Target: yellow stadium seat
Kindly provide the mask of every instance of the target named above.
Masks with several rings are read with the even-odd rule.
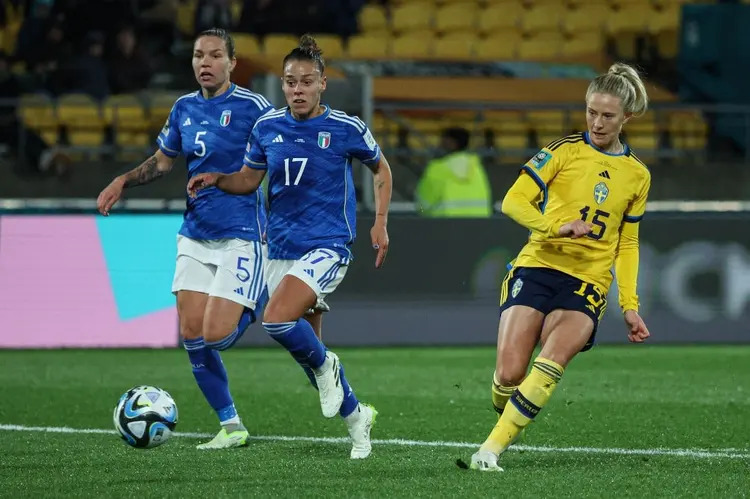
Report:
[[[659,57],[663,59],[673,59],[677,57],[679,50],[679,35],[677,31],[672,30],[670,31],[663,31],[655,35],[655,41]]]
[[[537,139],[537,146],[542,147],[568,134],[569,128],[566,124],[567,120],[565,111],[559,110],[536,110],[527,112],[527,119],[531,127],[535,130]]]
[[[319,48],[323,51],[323,56],[325,60],[332,60],[341,59],[344,55],[345,52],[343,42],[340,36],[328,34],[321,34],[319,35],[314,35]]]
[[[703,118],[698,112],[686,111],[677,111],[669,114],[668,121],[668,128],[673,148],[683,150],[702,150],[706,147],[708,128]]]
[[[102,145],[104,141],[104,124],[99,104],[90,96],[83,94],[68,94],[61,96],[58,100],[57,113],[60,124],[64,126],[66,130],[69,144],[73,146],[94,147]]]
[[[652,12],[647,21],[647,28],[650,34],[656,34],[665,31],[678,31],[679,27],[681,11],[679,5],[671,4],[659,10]]]
[[[263,43],[263,52],[266,57],[275,60],[282,60],[290,51],[299,46],[299,38],[294,36],[282,34],[272,34],[265,37]]]
[[[448,33],[458,31],[468,32],[476,29],[477,17],[478,10],[475,2],[470,3],[455,3],[446,5],[438,9],[435,15],[435,29],[440,33]]]
[[[193,37],[195,34],[194,24],[195,26],[195,13],[197,6],[197,0],[189,0],[177,2],[176,27],[181,34],[187,37]]]
[[[114,134],[114,143],[119,146],[136,146],[143,147],[147,145],[150,139],[149,132],[150,124],[145,109],[139,99],[133,95],[115,95],[110,97],[103,103],[103,113],[105,122],[112,127]]]
[[[565,7],[560,2],[535,6],[524,12],[521,18],[520,24],[522,32],[529,34],[552,31],[556,31],[560,29],[560,20],[565,12]]]
[[[489,5],[479,16],[479,30],[483,35],[490,36],[494,36],[510,29],[518,29],[521,17],[524,12],[523,6],[519,1]]]
[[[150,128],[152,132],[155,132],[161,130],[165,124],[176,99],[180,96],[170,92],[152,92],[150,95],[148,113],[150,120]]]
[[[399,59],[425,59],[430,57],[433,52],[433,37],[431,32],[415,32],[417,33],[408,34],[401,36],[393,40],[391,53],[392,57]]]
[[[484,61],[491,61],[514,60],[517,56],[517,48],[521,39],[520,34],[514,31],[501,32],[494,36],[477,41],[475,48],[476,59]]]
[[[654,13],[654,11],[649,3],[645,3],[628,4],[624,5],[608,17],[605,25],[607,33],[616,37],[623,33],[640,33],[646,31],[647,21]]]
[[[54,104],[50,98],[43,95],[31,94],[21,96],[17,112],[22,123],[27,127],[39,133],[47,144],[56,144],[58,141],[58,121]]]
[[[590,31],[591,32],[580,32],[572,37],[564,39],[560,54],[563,57],[574,57],[593,54],[601,54],[604,48],[604,39],[602,33]]]
[[[433,55],[435,59],[450,60],[462,60],[471,59],[474,55],[474,50],[477,41],[473,33],[453,33],[455,34],[445,36],[435,41]]]
[[[605,3],[594,3],[596,4],[585,5],[578,8],[566,11],[563,16],[562,27],[564,32],[572,35],[576,35],[582,32],[597,31],[602,31],[609,15],[615,14]]]
[[[549,60],[559,56],[563,39],[559,32],[547,32],[531,38],[522,39],[518,47],[518,58],[521,60]]]
[[[434,10],[434,5],[430,2],[416,1],[418,2],[411,2],[392,8],[391,27],[394,32],[406,34],[412,31],[432,29]]]
[[[358,23],[360,31],[365,33],[375,31],[385,31],[388,29],[388,25],[384,7],[379,5],[365,5],[360,11],[358,15]]]
[[[390,53],[390,39],[384,34],[375,33],[371,34],[365,34],[352,37],[348,40],[347,54],[350,59],[385,59]]]
[[[241,33],[233,35],[235,46],[235,52],[237,57],[251,57],[261,53],[261,46],[256,37],[252,35]]]
[[[652,161],[656,159],[656,154],[660,146],[659,141],[659,131],[652,112],[638,118],[626,124],[624,129],[625,135],[625,141],[640,159],[646,162]]]

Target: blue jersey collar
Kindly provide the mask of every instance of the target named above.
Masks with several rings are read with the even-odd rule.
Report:
[[[304,120],[297,120],[291,115],[291,111],[289,107],[286,108],[285,116],[286,120],[294,124],[314,124],[321,121],[325,120],[329,115],[332,109],[327,105],[322,105],[325,109],[322,114],[313,118],[308,119]]]
[[[234,91],[236,88],[236,84],[230,82],[230,85],[226,91],[219,96],[208,99],[205,98],[202,93],[202,89],[199,89],[197,96],[200,101],[207,102],[214,104],[225,102]]]
[[[584,141],[593,148],[597,151],[603,154],[610,156],[624,156],[629,155],[630,151],[628,144],[623,141],[623,152],[619,153],[609,153],[602,150],[590,141],[589,133],[587,130],[584,134]]]

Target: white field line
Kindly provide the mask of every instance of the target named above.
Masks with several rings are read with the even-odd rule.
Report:
[[[576,446],[564,447],[514,445],[508,450],[544,453],[566,453],[620,455],[651,456],[668,456],[704,459],[722,458],[737,459],[750,459],[750,449],[729,448],[725,449],[690,449],[644,448],[639,449],[583,447]],[[84,434],[103,434],[112,435],[116,434],[116,430],[84,428],[30,426],[19,425],[0,424],[0,431],[36,432],[51,433]],[[475,449],[479,447],[478,443],[442,441],[426,441],[402,439],[373,439],[372,444],[377,445],[388,445],[418,447],[431,447]],[[349,438],[332,437],[283,436],[278,435],[259,435],[249,437],[253,440],[266,441],[296,441],[341,444],[350,442]],[[209,433],[177,432],[173,436],[191,438],[209,438],[215,436]]]

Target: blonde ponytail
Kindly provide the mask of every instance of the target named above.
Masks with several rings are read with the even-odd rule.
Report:
[[[593,93],[602,93],[611,95],[620,98],[625,113],[631,113],[635,116],[640,116],[644,114],[648,107],[648,96],[643,82],[639,74],[632,66],[622,63],[615,63],[609,69],[607,73],[597,76],[590,84],[587,90],[586,99],[588,100]]]

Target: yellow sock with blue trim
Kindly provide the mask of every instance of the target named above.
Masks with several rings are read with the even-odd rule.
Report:
[[[507,403],[514,392],[517,388],[517,386],[503,386],[497,379],[496,372],[493,376],[493,380],[491,390],[492,400],[494,408],[498,415],[502,415]]]
[[[480,450],[489,451],[497,455],[507,449],[524,428],[530,423],[547,403],[560,380],[564,372],[564,368],[551,360],[537,357],[528,376],[513,393],[500,418],[487,439],[482,445]]]

